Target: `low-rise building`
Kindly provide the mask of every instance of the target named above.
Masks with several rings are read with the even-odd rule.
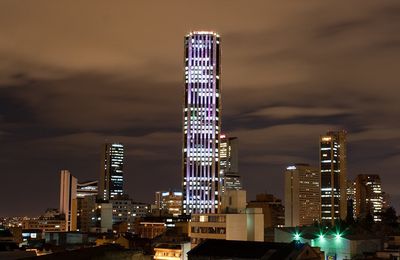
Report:
[[[193,247],[207,239],[237,240],[246,241],[264,241],[264,217],[261,208],[246,208],[246,190],[233,190],[227,189],[224,194],[221,205],[221,213],[217,214],[192,214],[190,223],[189,224],[189,235]]]
[[[87,195],[89,196],[82,196],[77,198],[77,231],[85,232],[89,232],[92,227],[93,227],[95,222],[94,220],[96,208],[96,195],[90,195],[92,196]]]
[[[43,239],[44,237],[44,232],[40,229],[22,229],[21,236],[21,242],[24,241],[35,240],[39,239]]]
[[[80,245],[89,244],[89,237],[87,233],[86,233],[74,231],[70,232],[51,232],[45,233],[45,239],[46,243],[53,245],[58,246],[65,248],[70,247],[76,245]]]
[[[181,243],[164,243],[156,244],[154,248],[154,259],[157,260],[187,260],[187,254],[191,248],[191,246],[190,242],[183,242]]]
[[[146,221],[146,220],[141,221],[139,220],[136,225],[135,229],[135,233],[140,236],[138,237],[152,239],[166,231],[167,227],[165,222]]]
[[[40,217],[41,218],[35,218],[28,220],[23,221],[23,229],[39,229],[43,231],[44,232],[54,232],[65,231],[66,229],[66,224],[65,219],[61,218],[58,219],[56,218],[49,219]]]
[[[270,194],[263,193],[263,194],[256,194],[256,200],[248,202],[247,208],[261,208],[264,215],[264,228],[277,227],[283,227],[285,223],[285,216],[284,207],[281,200]]]
[[[344,260],[345,259],[354,259],[358,257],[363,257],[365,253],[374,253],[382,249],[382,243],[381,239],[372,234],[355,234],[350,230],[340,230],[335,228],[329,229],[321,229],[314,227],[307,227],[289,228],[275,228],[275,242],[282,242],[287,243],[295,241],[302,243],[306,243],[314,247],[318,247],[324,254],[326,259]]]
[[[207,239],[235,240],[246,241],[264,241],[263,215],[261,209],[247,209],[245,213],[214,214],[193,214],[190,223],[189,236],[191,239],[192,246],[195,246]]]
[[[288,243],[261,242],[249,241],[238,241],[216,240],[208,240],[194,248],[188,252],[188,260],[210,260],[217,259],[254,260],[258,259],[267,260],[323,260],[322,256],[319,251],[306,244],[294,242]]]
[[[180,191],[157,191],[155,194],[155,210],[159,212],[161,215],[165,213],[166,214],[170,215],[175,216],[181,215],[182,203],[182,192]]]
[[[66,225],[65,215],[64,214],[60,214],[58,210],[56,209],[47,209],[44,214],[37,218],[24,219],[22,222],[22,228],[25,229],[39,229],[43,231],[44,232],[49,232],[66,231],[67,226]]]
[[[94,215],[92,217],[92,221],[93,223],[89,230],[92,232],[99,233],[103,233],[112,231],[112,204],[110,203],[103,203],[99,202],[95,204],[97,205],[93,211]]]

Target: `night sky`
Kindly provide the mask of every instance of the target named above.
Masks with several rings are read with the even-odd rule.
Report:
[[[381,175],[384,190],[391,195],[393,205],[400,211],[399,169],[400,162],[400,1],[392,1],[160,1],[35,1],[1,0],[0,8],[0,215],[39,215],[48,207],[59,207],[59,170],[68,169],[81,181],[98,178],[100,169],[100,146],[107,141],[122,141],[126,147],[125,189],[135,201],[152,202],[155,191],[181,187],[181,138],[183,93],[183,36],[191,30],[214,30],[221,35],[222,53],[222,128],[225,133],[239,137],[240,147],[239,169],[250,201],[259,192],[272,193],[283,199],[283,172],[286,166],[300,161],[318,166],[318,136],[329,130],[344,129],[348,130],[348,175],[352,178],[361,173]]]

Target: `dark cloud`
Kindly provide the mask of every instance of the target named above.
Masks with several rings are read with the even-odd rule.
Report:
[[[400,115],[398,88],[400,80],[397,74],[400,58],[400,4],[396,1],[365,2],[348,1],[345,6],[334,1],[285,2],[255,1],[250,5],[241,1],[207,1],[193,9],[187,2],[179,1],[160,3],[156,6],[143,2],[121,1],[111,5],[105,1],[57,2],[41,0],[33,2],[5,1],[0,2],[0,139],[2,143],[0,158],[2,181],[0,192],[0,214],[38,214],[46,207],[58,207],[58,171],[66,167],[81,180],[98,178],[100,145],[107,140],[125,142],[127,151],[126,188],[135,200],[151,201],[155,190],[180,187],[181,169],[181,124],[183,93],[183,37],[189,30],[210,29],[218,31],[222,38],[222,74],[223,130],[240,139],[240,168],[250,200],[258,192],[267,191],[283,197],[282,171],[289,163],[306,162],[316,165],[318,161],[318,136],[328,130],[347,129],[349,133],[349,177],[361,173],[377,173],[382,175],[384,189],[393,195],[395,207],[400,205],[396,174],[399,167],[400,123],[397,119]]]

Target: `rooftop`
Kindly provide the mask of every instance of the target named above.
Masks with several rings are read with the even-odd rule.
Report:
[[[188,256],[217,257],[215,258],[236,258],[257,259],[264,258],[262,259],[280,260],[284,259],[288,256],[293,254],[294,252],[299,251],[306,245],[298,242],[284,243],[265,242],[243,241],[215,240],[210,239],[205,241],[190,251],[188,252]]]

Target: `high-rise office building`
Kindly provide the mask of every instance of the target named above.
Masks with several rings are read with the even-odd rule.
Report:
[[[220,144],[219,148],[220,160],[220,174],[221,194],[222,197],[226,189],[230,189],[239,190],[243,188],[241,182],[238,167],[238,137],[229,137],[224,134],[220,134]]]
[[[287,167],[285,173],[285,226],[291,227],[311,225],[315,222],[320,220],[320,174],[318,169],[314,168],[307,164],[295,164],[295,165]]]
[[[331,131],[320,137],[320,162],[321,184],[321,221],[325,223],[329,223],[333,225],[335,221],[340,219],[344,220],[347,215],[347,187],[346,166],[347,162],[346,153],[346,131]]]
[[[370,213],[374,221],[377,222],[383,221],[381,216],[383,207],[383,194],[381,184],[381,180],[379,175],[371,175],[361,174],[356,177],[355,184],[355,214],[357,218],[365,218]]]
[[[102,149],[101,171],[100,175],[98,197],[104,200],[109,200],[123,194],[123,168],[124,152],[124,148],[122,144],[118,143],[105,143]]]
[[[66,229],[65,231],[75,231],[77,228],[77,179],[67,170],[62,170],[60,176],[61,176],[60,195],[60,213],[65,215]]]
[[[217,213],[220,201],[219,190],[219,139],[221,124],[220,67],[220,36],[214,32],[197,31],[186,35],[184,42],[185,48],[185,92],[183,118],[183,189],[183,214],[200,213]]]

